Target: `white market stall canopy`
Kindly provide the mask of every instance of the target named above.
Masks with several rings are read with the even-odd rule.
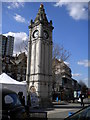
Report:
[[[0,83],[5,84],[13,84],[22,85],[26,85],[26,83],[24,82],[19,82],[15,80],[9,76],[5,73],[2,73],[0,76]]]
[[[5,73],[2,73],[0,76],[0,83],[2,86],[2,88],[6,88],[10,90],[15,91],[18,95],[18,92],[23,92],[23,94],[25,97],[25,103],[26,101],[27,90],[27,86],[26,82],[19,82],[15,80],[9,76]]]

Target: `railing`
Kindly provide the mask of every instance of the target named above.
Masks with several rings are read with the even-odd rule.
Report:
[[[30,120],[38,120],[36,119],[41,120],[47,120],[47,112],[39,112],[35,111],[37,112],[33,111],[35,112],[29,112],[30,118]]]

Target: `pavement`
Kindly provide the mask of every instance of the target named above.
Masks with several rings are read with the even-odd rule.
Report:
[[[34,108],[35,109],[31,108],[30,111],[31,112],[46,112],[47,114],[48,119],[55,118],[53,119],[60,118],[59,120],[62,120],[67,117],[68,117],[69,113],[71,112],[75,112],[81,109],[82,109],[82,107],[80,103],[70,103],[63,101],[61,102],[53,102],[53,107],[51,108],[43,108],[39,109],[41,108],[36,109]],[[83,105],[86,106],[90,105],[90,103],[87,103],[87,102]]]
[[[49,112],[47,109],[47,114],[48,118],[64,118],[68,117],[69,113],[72,112],[74,113],[79,110],[83,108],[82,107],[80,103],[71,103],[61,104],[63,103],[59,104],[61,103],[56,103],[55,105],[55,102],[53,107],[54,109],[53,110],[49,110]],[[84,106],[86,106],[90,105],[90,104],[85,103]]]
[[[70,103],[73,103],[73,100],[72,102],[62,101],[59,100],[58,102],[52,102],[53,104],[57,104],[66,105]],[[84,101],[83,102],[86,104],[90,104],[90,98],[86,98],[82,100]],[[80,101],[76,100],[75,103],[80,103]]]

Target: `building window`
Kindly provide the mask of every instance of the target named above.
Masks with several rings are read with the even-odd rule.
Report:
[[[67,79],[65,78],[63,78],[63,84],[67,84]]]

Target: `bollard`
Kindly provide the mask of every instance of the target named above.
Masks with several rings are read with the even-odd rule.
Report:
[[[73,113],[74,112],[69,112],[68,114],[70,117]]]
[[[57,103],[58,101],[58,96],[56,99]]]

